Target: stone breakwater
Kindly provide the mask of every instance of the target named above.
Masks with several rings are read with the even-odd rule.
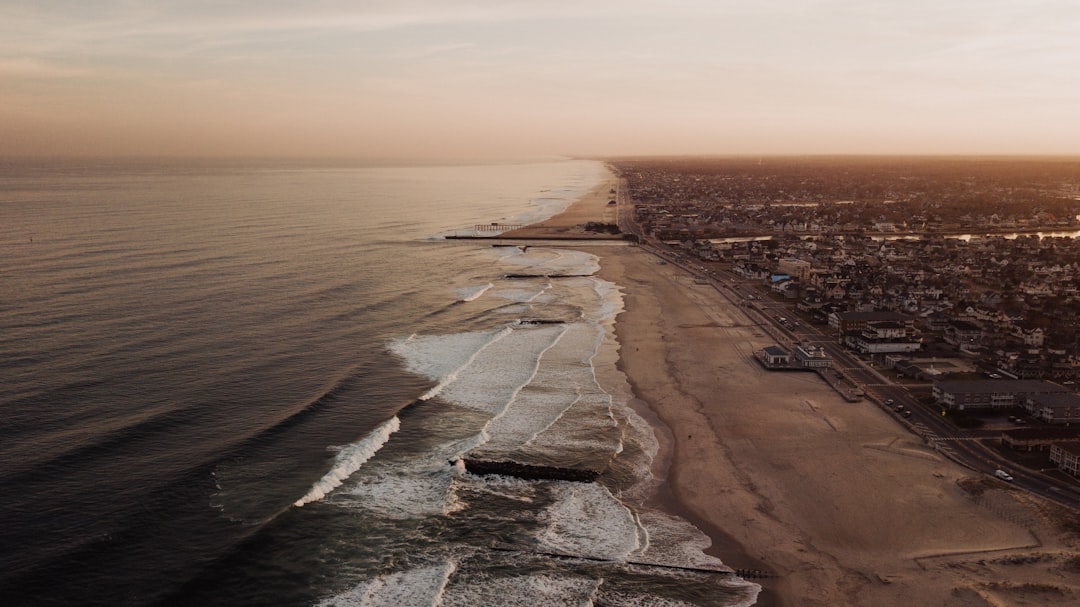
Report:
[[[471,459],[460,460],[468,472],[480,475],[503,475],[528,480],[558,480],[590,483],[595,481],[599,475],[598,471],[525,464],[509,461],[495,461]]]

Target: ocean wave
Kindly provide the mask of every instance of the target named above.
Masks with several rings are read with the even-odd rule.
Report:
[[[462,507],[455,494],[453,483],[457,472],[444,461],[438,471],[427,471],[407,468],[368,477],[347,489],[343,489],[335,499],[337,505],[369,513],[388,520],[420,519],[431,516],[445,516]]]
[[[532,456],[538,455],[529,445],[554,425],[571,409],[584,407],[589,410],[588,415],[608,415],[606,396],[595,382],[590,367],[591,351],[595,349],[595,327],[584,323],[561,325],[564,330],[542,353],[542,360],[524,385],[516,391],[502,411],[485,425],[485,432],[492,437],[491,443],[484,446],[485,458],[514,459],[514,455],[529,451]],[[566,465],[571,463],[558,459],[566,454],[566,449],[570,444],[561,440],[570,438],[570,433],[559,433],[559,437],[554,439],[550,453],[554,459],[541,459],[534,463],[553,465]],[[599,408],[593,406],[598,396],[603,401]],[[594,424],[588,423],[590,435]]]
[[[692,605],[705,593],[720,590],[707,604],[726,605],[751,603],[760,587],[726,575],[686,573],[694,581],[684,581],[680,565],[725,571],[723,564],[702,552],[709,540],[689,523],[660,514],[641,516],[641,502],[655,485],[650,468],[658,447],[652,428],[626,405],[633,394],[617,382],[609,394],[607,372],[617,363],[617,347],[611,327],[624,302],[618,286],[590,275],[598,259],[590,254],[529,247],[499,260],[537,273],[576,274],[573,278],[495,281],[483,296],[514,301],[467,319],[472,326],[513,313],[518,319],[492,331],[430,336],[414,335],[391,345],[410,370],[438,382],[418,403],[438,396],[438,407],[424,406],[425,415],[409,419],[431,425],[422,435],[436,435],[442,410],[467,418],[477,434],[464,441],[461,434],[401,461],[387,457],[364,468],[363,479],[336,496],[334,504],[354,509],[360,520],[422,520],[433,515],[467,542],[500,537],[508,543],[458,559],[435,604],[637,604]],[[466,453],[481,459],[494,452],[501,459],[608,470],[618,453],[622,461],[597,485],[473,475],[450,463]],[[367,581],[350,594],[351,602],[323,603],[329,605],[376,604],[383,591],[405,579],[411,572],[393,572]],[[659,581],[661,589],[642,589],[642,575]],[[505,566],[491,576],[492,564]],[[449,543],[449,551],[464,547]]]
[[[440,393],[446,385],[454,381],[462,369],[468,366],[482,349],[504,337],[512,331],[509,326],[496,331],[469,332],[435,336],[422,336],[414,334],[405,339],[401,339],[391,342],[389,350],[404,360],[408,370],[438,382],[436,386],[421,396],[419,400],[429,400]]]
[[[590,579],[560,572],[503,577],[474,574],[468,577],[467,582],[455,583],[447,589],[439,605],[443,607],[471,607],[477,605],[498,605],[508,607],[531,607],[537,605],[592,605],[594,596],[604,582],[603,578]]]
[[[335,505],[366,512],[365,516],[372,515],[392,520],[420,519],[427,516],[447,516],[462,509],[463,505],[456,493],[458,479],[466,474],[460,458],[462,454],[475,448],[487,439],[481,432],[472,435],[445,441],[431,446],[425,451],[408,458],[382,461],[367,474],[363,480],[340,492],[335,500]],[[455,460],[459,465],[450,465]]]
[[[567,327],[560,325],[545,325],[537,327],[521,327],[513,330],[500,340],[490,344],[470,358],[469,364],[456,373],[452,381],[446,381],[439,396],[444,400],[460,406],[490,414],[495,418],[502,416],[521,390],[533,380],[544,355],[565,333]]]
[[[630,510],[601,485],[594,483],[553,483],[552,490],[556,499],[546,513],[548,525],[538,536],[538,551],[557,553],[588,558],[623,561],[642,546],[645,535],[636,518]]]
[[[360,607],[394,605],[410,606],[417,605],[440,605],[447,583],[457,567],[452,560],[446,563],[380,575],[374,579],[363,582],[350,590],[319,602],[316,607]]]
[[[395,416],[378,427],[365,437],[359,441],[341,449],[335,459],[335,463],[332,469],[328,472],[301,498],[293,504],[298,507],[322,499],[333,490],[338,487],[381,449],[389,440],[390,436],[400,428],[400,420]]]
[[[530,284],[509,286],[511,285],[500,286],[491,292],[490,296],[516,303],[531,303],[536,302],[553,286],[549,283],[535,286]]]
[[[505,256],[500,259],[501,262],[519,269],[528,269],[530,274],[542,276],[592,275],[599,271],[599,258],[595,255],[586,252],[574,250],[542,247],[530,247],[519,254]]]
[[[643,531],[645,540],[632,557],[635,562],[652,563],[660,563],[671,566],[733,572],[734,570],[726,565],[719,559],[704,552],[713,543],[707,535],[687,521],[658,511],[645,510],[637,514],[638,523]]]
[[[460,386],[464,371],[475,366],[476,362],[481,355],[495,344],[500,341],[513,334],[513,328],[507,327],[495,334],[493,338],[476,351],[466,360],[464,364],[447,375],[442,380],[437,386],[421,397],[421,400],[428,400],[447,391],[452,385],[460,391]],[[468,404],[459,400],[458,404]],[[459,386],[454,386],[455,382]]]
[[[460,302],[469,302],[477,299],[494,286],[491,282],[484,285],[471,287],[465,287],[457,289],[456,293]]]
[[[151,436],[164,436],[187,423],[197,413],[190,409],[175,409],[167,407],[159,410],[144,411],[117,421],[106,420],[87,425],[82,431],[70,433],[66,436],[44,435],[36,441],[24,441],[21,446],[27,451],[34,450],[37,454],[11,458],[19,465],[7,466],[0,480],[6,483],[21,483],[69,469],[73,466],[97,459],[114,458],[117,451],[136,441],[149,441]]]

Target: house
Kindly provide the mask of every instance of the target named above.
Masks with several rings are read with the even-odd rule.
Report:
[[[824,299],[819,296],[808,296],[802,298],[797,305],[797,310],[804,312],[811,312],[822,309],[827,303]]]
[[[1045,370],[1039,350],[1034,351],[1012,352],[1004,352],[997,360],[999,370],[1013,377],[1024,379],[1036,379],[1042,377]]]
[[[1029,330],[1025,330],[1021,329],[1018,336],[1022,339],[1024,344],[1031,347],[1040,347],[1044,345],[1045,339],[1045,334],[1041,328],[1036,328]]]
[[[742,277],[752,279],[762,279],[768,277],[770,273],[767,269],[755,263],[751,263],[742,261],[736,261],[732,267],[732,271]]]
[[[949,322],[944,331],[944,340],[948,343],[959,346],[964,345],[975,345],[981,343],[983,334],[982,327],[976,323],[960,319],[956,319]]]

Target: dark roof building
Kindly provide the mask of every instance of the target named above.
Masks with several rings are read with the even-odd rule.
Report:
[[[1033,427],[1029,428],[1016,428],[1003,431],[1001,435],[1002,443],[1015,449],[1036,450],[1042,451],[1048,449],[1051,445],[1071,443],[1080,444],[1080,428],[1048,427]]]
[[[787,365],[790,361],[790,355],[787,350],[777,345],[771,345],[762,349],[760,359],[767,367]]]
[[[934,383],[933,394],[936,401],[947,408],[960,410],[978,408],[1005,408],[1022,405],[1027,398],[1039,395],[1068,392],[1066,387],[1050,382],[1037,380],[947,380]]]
[[[1070,424],[1080,422],[1080,395],[1070,392],[1038,394],[1026,398],[1023,403],[1026,410],[1034,417],[1048,423],[1059,424]]]
[[[894,322],[913,332],[914,328],[914,319],[904,314],[888,311],[847,311],[845,312],[835,312],[829,316],[829,325],[843,333],[856,332],[861,331],[872,323]]]

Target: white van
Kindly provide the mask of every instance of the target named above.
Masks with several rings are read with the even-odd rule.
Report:
[[[996,477],[1006,481],[1013,481],[1013,477],[1004,470],[999,469],[994,472]]]

